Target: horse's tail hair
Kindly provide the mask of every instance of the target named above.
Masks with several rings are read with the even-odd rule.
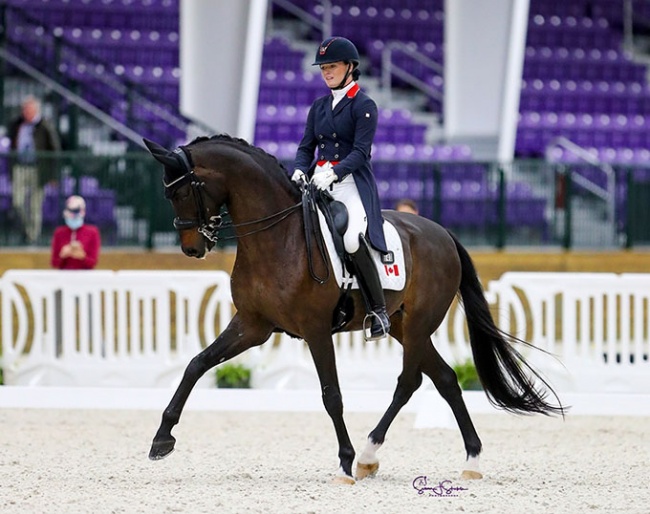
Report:
[[[451,232],[450,234],[455,243],[462,267],[461,281],[459,291],[465,312],[474,362],[480,380],[490,402],[497,407],[518,414],[540,413],[545,415],[558,414],[564,415],[566,408],[562,406],[556,393],[541,375],[527,363],[523,356],[512,346],[515,342],[535,348],[532,345],[503,331],[496,326],[492,316],[474,265],[468,252]],[[555,398],[558,405],[550,404],[547,400],[549,391]],[[542,388],[535,385],[536,380],[541,382]]]

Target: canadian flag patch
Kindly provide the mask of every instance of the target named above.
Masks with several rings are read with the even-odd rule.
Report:
[[[384,265],[386,275],[391,276],[389,275],[399,276],[399,268],[397,264],[392,264],[394,265]]]

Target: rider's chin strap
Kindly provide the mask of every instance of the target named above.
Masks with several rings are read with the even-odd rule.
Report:
[[[342,89],[347,86],[346,82],[349,77],[354,70],[354,65],[352,62],[348,63],[348,68],[344,77],[338,86],[330,89],[334,90],[338,90]]]

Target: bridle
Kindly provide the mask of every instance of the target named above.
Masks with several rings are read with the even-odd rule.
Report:
[[[204,198],[206,194],[205,189],[205,182],[195,174],[193,165],[190,161],[186,152],[182,147],[177,147],[173,152],[181,163],[186,171],[183,175],[168,183],[163,179],[163,184],[165,188],[165,197],[170,200],[175,190],[188,183],[192,189],[192,195],[196,204],[197,218],[185,218],[175,217],[173,221],[174,228],[178,231],[186,230],[196,227],[199,233],[206,239],[215,244],[219,239],[224,240],[241,238],[267,230],[285,219],[302,206],[302,201],[278,212],[262,218],[236,224],[222,222],[222,215],[216,215],[208,216]],[[265,222],[271,222],[264,226],[244,233],[231,236],[219,237],[219,231],[256,225]]]
[[[276,213],[255,220],[234,224],[230,222],[223,224],[221,215],[208,216],[204,198],[207,193],[205,189],[205,182],[196,175],[189,155],[181,146],[172,151],[185,169],[185,174],[167,183],[163,175],[163,183],[165,190],[165,197],[170,200],[177,189],[186,184],[190,185],[198,214],[196,218],[185,218],[175,217],[173,221],[174,228],[178,231],[190,229],[196,227],[199,233],[213,244],[220,240],[238,239],[267,230],[283,221],[294,212],[303,211],[305,235],[308,259],[308,267],[312,278],[321,284],[330,279],[330,272],[327,266],[327,259],[320,231],[316,206],[314,196],[316,192],[313,184],[302,183],[300,187],[302,194],[301,201]],[[312,230],[316,235],[316,240],[321,259],[325,264],[327,270],[324,278],[317,275],[314,269],[311,251],[311,235]],[[219,237],[219,231],[256,225],[261,223],[267,223],[263,226],[244,233],[231,236]]]

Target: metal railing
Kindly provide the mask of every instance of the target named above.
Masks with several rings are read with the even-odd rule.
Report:
[[[322,6],[322,17],[320,18],[313,15],[304,9],[289,0],[272,0],[272,3],[285,10],[300,20],[308,26],[312,27],[320,31],[322,39],[326,39],[332,35],[332,4],[330,0],[320,0],[319,4]]]
[[[398,51],[403,53],[432,72],[432,74],[444,75],[444,67],[439,63],[431,59],[424,54],[399,41],[388,41],[382,51],[381,79],[382,89],[389,100],[392,92],[392,78],[395,77],[433,99],[442,103],[444,95],[423,80],[396,64],[393,59],[393,54]],[[315,16],[289,0],[272,0],[272,3],[283,9],[300,20],[308,26],[320,31],[323,39],[331,36],[333,21],[332,2],[328,0],[319,0],[321,16]]]
[[[107,126],[133,143],[144,148],[142,140],[142,136],[117,120],[96,107],[74,92],[39,71],[27,63],[20,59],[4,48],[0,47],[0,59],[16,67],[27,75],[47,88],[57,93],[71,103],[77,106],[90,116]]]
[[[412,48],[407,44],[397,41],[388,41],[382,50],[382,64],[381,75],[382,89],[390,100],[392,88],[392,78],[394,76],[405,82],[434,99],[442,103],[444,95],[422,80],[398,65],[394,61],[393,56],[396,51],[405,54],[434,73],[441,76],[444,75],[444,67],[440,64],[432,60],[422,53]]]
[[[382,208],[392,209],[398,200],[406,197],[415,201],[422,216],[436,221],[456,234],[466,246],[500,248],[531,247],[610,249],[650,244],[650,167],[611,166],[618,177],[616,240],[612,236],[611,220],[599,217],[602,209],[583,205],[584,192],[575,186],[578,173],[565,163],[554,163],[538,160],[517,160],[507,166],[497,162],[473,161],[399,161],[373,160]],[[178,245],[178,236],[172,225],[174,213],[169,202],[165,200],[161,177],[163,167],[145,151],[129,151],[122,155],[95,155],[89,152],[40,153],[38,162],[51,172],[53,179],[45,185],[45,200],[42,206],[43,228],[37,246],[48,247],[54,228],[62,223],[62,211],[65,200],[70,194],[81,194],[87,201],[87,221],[100,227],[104,247],[170,248]],[[18,156],[14,153],[0,154],[0,247],[19,247],[24,245],[18,209],[13,206],[12,172]],[[566,180],[566,189],[560,199],[557,186],[558,176]],[[235,240],[225,238],[217,244],[220,248],[235,245]],[[234,235],[231,231],[223,234],[224,238]],[[291,169],[291,163],[285,162],[285,169]]]
[[[616,173],[613,167],[609,163],[603,162],[595,155],[586,149],[574,143],[567,138],[562,136],[554,139],[547,145],[545,154],[547,161],[554,162],[553,149],[557,147],[561,147],[567,150],[586,163],[590,164],[595,170],[599,170],[604,174],[606,182],[606,188],[603,188],[586,177],[577,173],[572,176],[572,181],[606,204],[607,220],[611,227],[612,237],[612,241],[616,241]]]
[[[91,53],[81,44],[66,40],[60,27],[46,26],[22,7],[1,5],[0,10],[0,45],[3,60],[73,103],[132,143],[142,147],[141,133],[153,131],[159,140],[167,140],[171,129],[186,134],[196,128],[209,134],[215,131],[200,122],[181,115],[176,105],[172,105],[156,92],[116,74],[111,63],[104,61]],[[13,41],[8,27],[17,21],[28,27],[37,27],[42,31],[42,36],[26,45],[19,41]],[[75,67],[81,67],[93,80],[93,84],[73,78]],[[117,106],[123,108],[126,121],[122,123],[109,114],[110,109]],[[143,122],[134,113],[135,106],[147,112],[151,120]],[[159,131],[153,121],[165,123],[165,131]],[[1,82],[6,77],[0,77]]]

